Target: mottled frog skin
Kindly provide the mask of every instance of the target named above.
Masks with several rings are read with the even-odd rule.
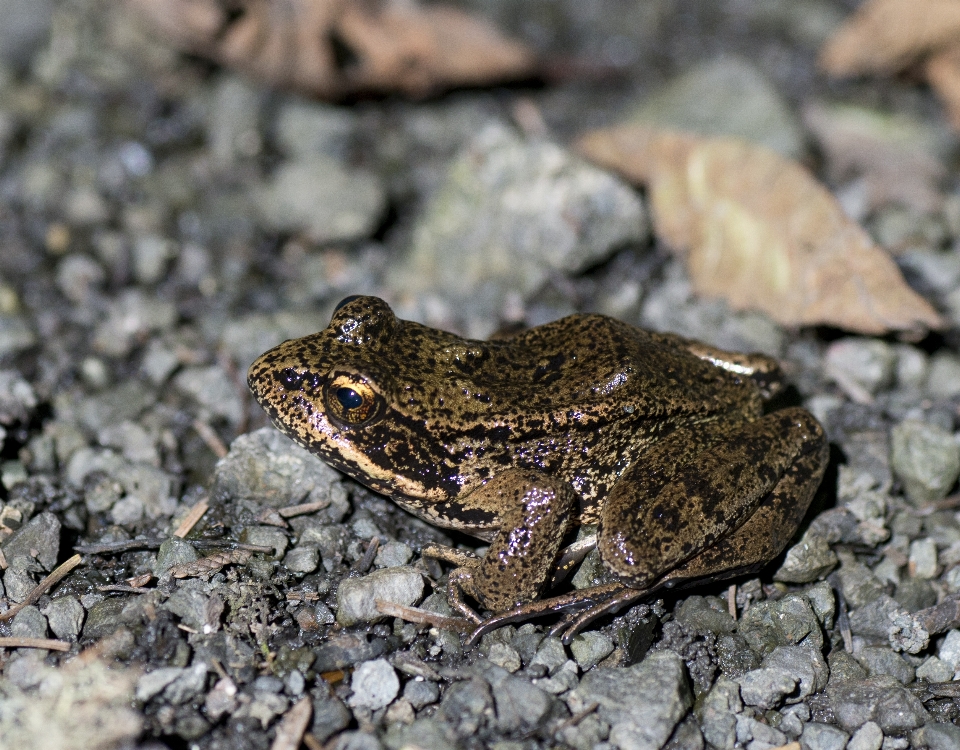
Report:
[[[507,619],[549,610],[588,610],[578,625],[654,589],[698,579],[718,579],[757,569],[779,553],[796,530],[823,476],[828,449],[820,424],[804,409],[790,408],[763,415],[763,398],[779,386],[777,362],[759,355],[736,355],[671,335],[652,333],[602,315],[574,315],[503,340],[474,341],[397,318],[382,299],[361,296],[344,299],[324,331],[276,346],[255,361],[247,377],[254,395],[282,431],[324,460],[430,523],[467,532],[492,543],[487,555],[478,560],[453,550],[436,554],[460,565],[450,576],[451,604],[478,623],[480,619],[460,596],[461,592]],[[562,546],[579,527],[595,526],[601,559],[618,582],[553,600],[549,605],[534,604],[556,569]]]

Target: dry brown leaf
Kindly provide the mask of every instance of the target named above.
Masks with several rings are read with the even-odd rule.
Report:
[[[830,179],[837,183],[859,176],[866,187],[868,211],[894,202],[921,213],[931,213],[941,206],[943,198],[938,185],[945,176],[946,170],[938,155],[949,148],[942,131],[897,115],[889,115],[853,106],[812,103],[803,108],[803,119],[825,153]]]
[[[951,125],[955,130],[960,131],[960,40],[944,48],[929,58],[925,65],[925,74],[929,83],[946,106]]]
[[[822,68],[831,75],[842,76],[871,72],[895,72],[933,49],[949,43],[960,35],[960,0],[867,0],[857,10],[830,38],[821,51],[819,62]]]
[[[407,0],[126,0],[175,45],[186,51],[209,58],[278,87],[288,88],[331,100],[362,92],[399,92],[417,98],[456,86],[488,84],[532,75],[535,55],[524,45],[504,37],[491,24],[455,8],[439,5],[421,6]]]
[[[579,148],[589,159],[648,186],[657,234],[676,250],[683,253],[696,291],[702,295],[725,298],[735,309],[760,309],[784,325],[828,325],[870,334],[898,331],[919,332],[944,325],[930,304],[908,287],[890,256],[874,244],[863,229],[846,217],[833,195],[800,166],[763,147],[730,138],[705,138],[636,126],[625,126],[590,132],[579,141]]]

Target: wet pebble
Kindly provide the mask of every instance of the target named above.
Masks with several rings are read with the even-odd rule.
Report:
[[[320,557],[318,547],[311,545],[299,545],[285,554],[283,561],[283,565],[292,572],[305,574],[313,572],[318,568]]]
[[[344,626],[380,620],[385,616],[376,608],[375,601],[381,600],[407,606],[417,603],[422,596],[424,588],[423,576],[412,567],[402,566],[378,570],[364,577],[343,579],[337,591],[337,622]]]
[[[801,747],[807,750],[844,750],[850,735],[838,728],[831,725],[815,722],[810,722],[805,725],[800,739]]]
[[[960,473],[960,447],[952,434],[935,425],[915,420],[905,420],[892,429],[891,460],[894,472],[903,484],[908,497],[916,504],[939,500],[946,496]]]
[[[609,655],[614,650],[614,645],[611,639],[603,633],[595,631],[587,631],[577,635],[573,640],[570,646],[570,650],[581,670],[586,671],[593,667]]]
[[[85,611],[78,599],[74,596],[66,595],[51,600],[41,611],[47,619],[51,630],[58,639],[70,641],[76,641],[80,633],[85,615]]]
[[[741,698],[746,705],[767,709],[774,708],[780,704],[785,696],[793,692],[797,684],[797,679],[781,669],[762,668],[745,673],[737,680],[740,685]]]
[[[28,638],[47,638],[47,620],[36,606],[30,605],[21,609],[12,619],[10,629],[11,635],[15,637]]]
[[[879,725],[884,734],[899,735],[923,725],[929,720],[929,716],[921,703],[894,678],[887,675],[828,685],[827,696],[838,725],[848,732],[854,731],[868,721],[872,721]]]
[[[9,564],[21,557],[36,560],[45,571],[51,571],[56,565],[60,545],[61,523],[57,516],[49,512],[44,512],[37,515],[5,541],[1,548]]]
[[[427,705],[433,704],[439,700],[440,691],[437,683],[420,678],[408,681],[405,685],[403,691],[403,697],[417,710]]]
[[[850,739],[847,746],[847,750],[880,750],[884,739],[882,731],[876,723],[871,721],[864,724],[856,731]]]

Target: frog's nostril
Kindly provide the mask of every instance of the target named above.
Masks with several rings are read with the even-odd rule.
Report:
[[[279,373],[279,381],[286,389],[294,390],[299,389],[304,378],[293,368],[286,368]]]

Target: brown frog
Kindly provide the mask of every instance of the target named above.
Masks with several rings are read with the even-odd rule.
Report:
[[[810,413],[798,407],[763,414],[763,401],[780,387],[778,363],[761,355],[736,355],[673,335],[653,333],[601,315],[574,315],[503,340],[475,341],[396,318],[385,301],[361,295],[341,301],[325,331],[280,344],[255,360],[247,377],[254,395],[282,431],[321,458],[429,523],[466,532],[491,543],[483,559],[444,547],[424,551],[459,565],[449,576],[450,604],[480,626],[473,637],[504,623],[552,611],[569,613],[556,629],[568,640],[587,622],[658,589],[698,580],[717,580],[756,570],[780,553],[801,522],[826,469],[828,450],[822,428]],[[538,600],[546,585],[595,546],[614,581],[551,599]],[[464,601],[464,593],[497,614],[484,622]],[[563,549],[578,530],[595,526],[595,533]]]

